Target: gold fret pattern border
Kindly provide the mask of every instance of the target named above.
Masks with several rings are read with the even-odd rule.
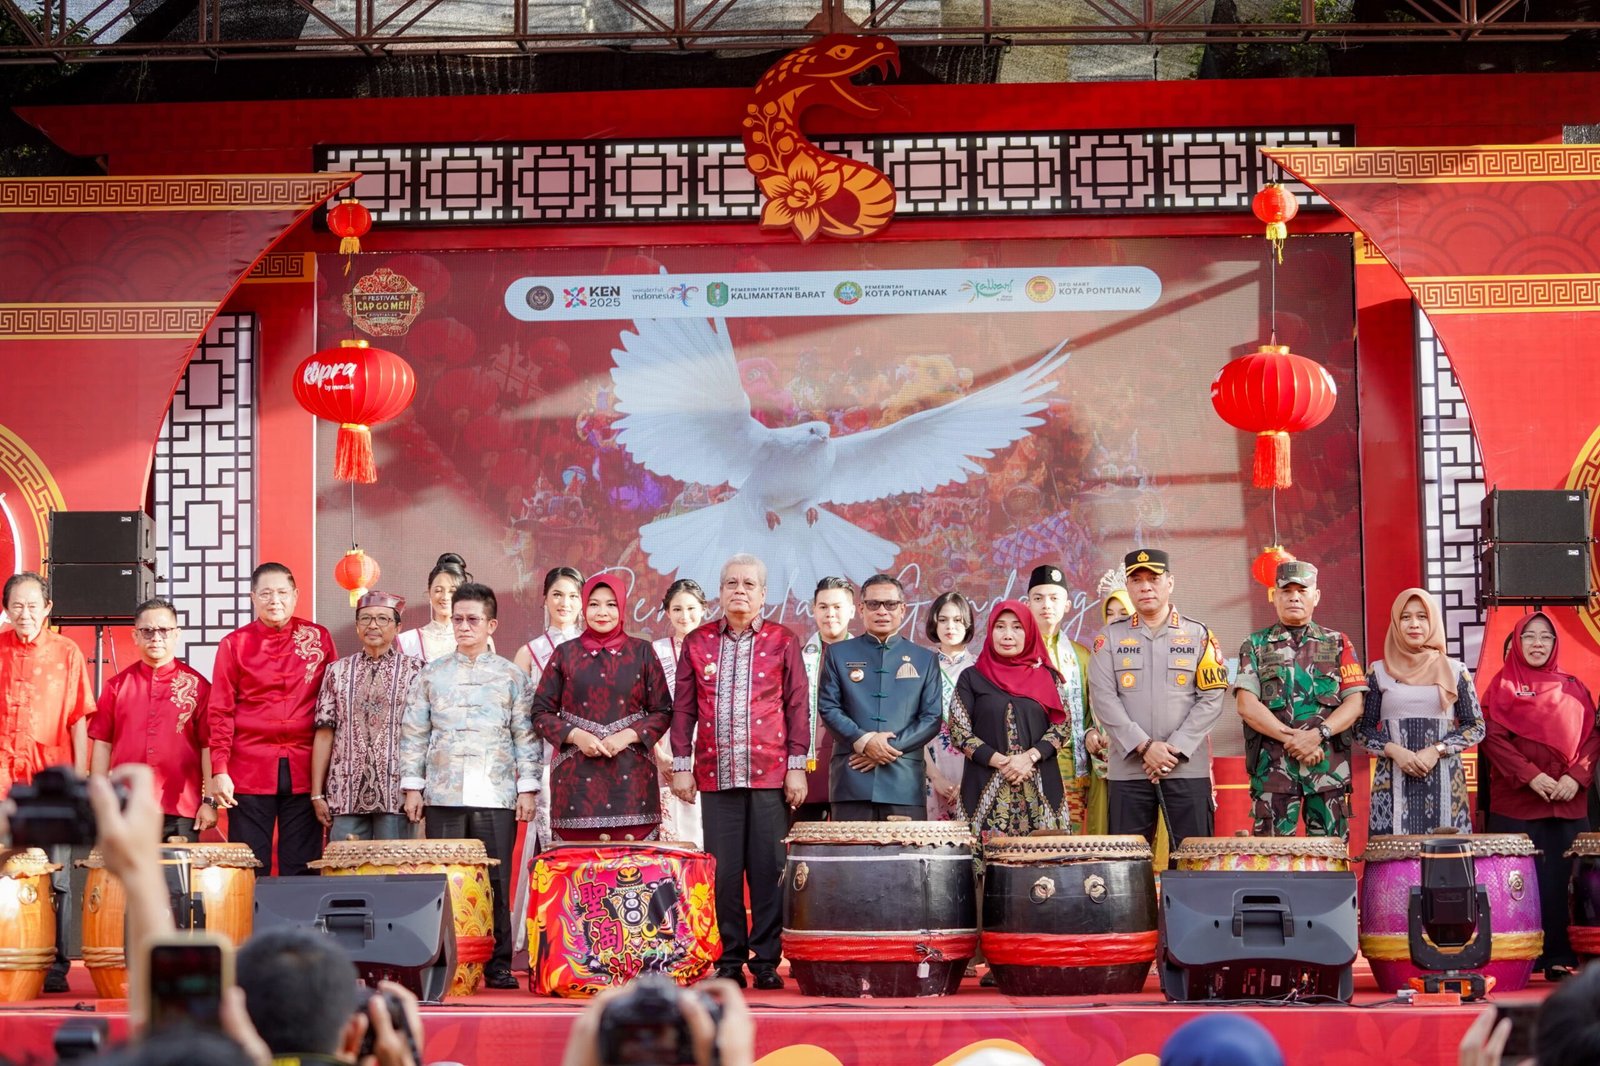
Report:
[[[315,281],[315,253],[268,253],[260,259],[242,281],[246,284],[307,283]]]
[[[1389,265],[1388,261],[1377,246],[1364,232],[1355,231],[1353,235],[1354,241],[1354,261],[1356,265]]]
[[[12,512],[18,521],[31,520],[41,559],[48,556],[48,517],[51,510],[66,510],[65,500],[58,484],[41,458],[21,437],[4,425],[0,425],[0,470],[9,476],[23,498],[13,503],[22,503],[28,513],[24,517],[13,507]]]
[[[0,180],[0,213],[85,213],[241,211],[300,211],[319,203],[359,177],[354,172],[311,175],[199,175],[85,178],[19,178]]]
[[[1591,522],[1600,517],[1600,427],[1597,427],[1573,461],[1564,487],[1568,490],[1588,489],[1590,493]],[[1585,607],[1579,609],[1578,614],[1585,628],[1596,645],[1600,645],[1600,599],[1591,599]],[[1590,588],[1600,587],[1600,554],[1591,553]]]
[[[1600,145],[1507,145],[1411,148],[1350,148],[1290,147],[1263,149],[1263,153],[1306,183],[1317,185],[1378,183],[1407,184],[1535,182],[1542,181],[1600,181]]]
[[[1546,275],[1461,276],[1414,277],[1407,280],[1422,307],[1429,315],[1535,313],[1600,311],[1600,274],[1550,274]]]
[[[194,340],[202,334],[217,308],[213,302],[129,303],[67,303],[0,304],[0,340],[82,339],[89,340],[169,338]]]

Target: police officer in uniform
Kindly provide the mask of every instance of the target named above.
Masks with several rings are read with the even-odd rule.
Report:
[[[1095,640],[1090,665],[1091,699],[1100,727],[1110,735],[1108,778],[1108,829],[1111,834],[1137,834],[1153,841],[1159,814],[1166,817],[1174,848],[1187,837],[1211,835],[1213,828],[1208,735],[1220,715],[1227,678],[1216,640],[1206,625],[1183,616],[1170,604],[1174,581],[1167,552],[1142,548],[1125,556],[1127,590],[1136,610],[1131,617],[1110,623]]]
[[[926,820],[924,750],[942,724],[942,680],[934,653],[898,634],[907,609],[903,587],[895,577],[878,573],[862,584],[861,597],[866,630],[862,636],[828,645],[823,654],[817,705],[819,717],[837,740],[831,757],[829,796],[833,821]]]
[[[1316,567],[1301,560],[1278,565],[1271,596],[1280,621],[1249,636],[1240,649],[1239,670],[1232,686],[1244,730],[1256,835],[1294,836],[1303,817],[1307,836],[1348,836],[1351,730],[1361,716],[1367,685],[1364,669],[1347,635],[1317,625],[1311,617],[1320,599]]]

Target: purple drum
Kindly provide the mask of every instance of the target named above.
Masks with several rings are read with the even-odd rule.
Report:
[[[1573,860],[1569,887],[1571,903],[1569,934],[1570,944],[1584,962],[1600,956],[1600,833],[1585,833],[1579,835],[1565,855]]]
[[[1380,989],[1394,993],[1423,972],[1409,962],[1408,911],[1411,887],[1421,884],[1421,844],[1428,839],[1471,840],[1477,883],[1488,889],[1493,931],[1491,960],[1481,972],[1495,979],[1495,992],[1524,989],[1544,944],[1534,847],[1525,834],[1479,834],[1465,837],[1379,836],[1370,839],[1362,859],[1366,864],[1361,890],[1360,945]]]

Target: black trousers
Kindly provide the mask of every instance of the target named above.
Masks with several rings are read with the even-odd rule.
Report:
[[[1214,831],[1214,816],[1211,797],[1211,782],[1209,778],[1180,778],[1161,781],[1159,786],[1147,781],[1108,780],[1108,833],[1115,835],[1140,835],[1153,844],[1164,801],[1173,851],[1187,837],[1212,835]]]
[[[833,821],[863,821],[868,822],[885,821],[892,817],[921,821],[927,820],[927,805],[907,805],[875,803],[868,801],[844,801],[831,803],[831,817]]]
[[[276,829],[278,876],[300,876],[308,874],[308,864],[321,856],[324,829],[317,819],[308,793],[293,793],[288,758],[279,758],[277,793],[270,795],[236,794],[237,806],[230,811],[229,834],[231,841],[246,843],[262,866],[261,875],[265,876],[272,871],[272,845]]]
[[[711,791],[701,793],[702,816],[706,846],[716,863],[715,884],[716,906],[723,951],[717,966],[735,969],[748,962],[753,970],[775,968],[780,960],[781,890],[786,854],[783,839],[791,823],[782,788]],[[747,924],[744,895],[748,883],[751,917]]]
[[[820,822],[829,820],[830,805],[824,801],[817,803],[805,803],[794,809],[791,815],[791,822]]]
[[[469,807],[427,806],[424,813],[425,834],[431,839],[475,838],[482,842],[490,858],[500,861],[488,869],[492,892],[493,953],[487,967],[489,972],[510,971],[512,960],[512,936],[510,912],[510,876],[515,838],[515,812],[510,809]]]
[[[1587,819],[1546,818],[1534,820],[1520,820],[1490,812],[1486,827],[1490,833],[1524,833],[1540,852],[1535,859],[1544,937],[1543,951],[1535,966],[1540,969],[1550,966],[1577,966],[1578,959],[1570,944],[1568,925],[1570,920],[1568,888],[1572,861],[1564,855],[1577,836],[1590,828]]]

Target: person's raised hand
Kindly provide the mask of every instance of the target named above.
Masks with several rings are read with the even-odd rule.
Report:
[[[1509,1037],[1512,1025],[1511,1019],[1507,1018],[1496,1024],[1497,1009],[1491,1005],[1485,1007],[1464,1034],[1458,1048],[1458,1066],[1500,1066],[1505,1046]]]
[[[153,772],[145,764],[125,764],[112,770],[109,776],[92,776],[88,784],[88,794],[97,822],[97,846],[109,872],[125,881],[133,872],[148,866],[159,866],[161,833],[164,817],[155,789]],[[126,808],[119,801],[112,782],[123,786],[127,794]]]

